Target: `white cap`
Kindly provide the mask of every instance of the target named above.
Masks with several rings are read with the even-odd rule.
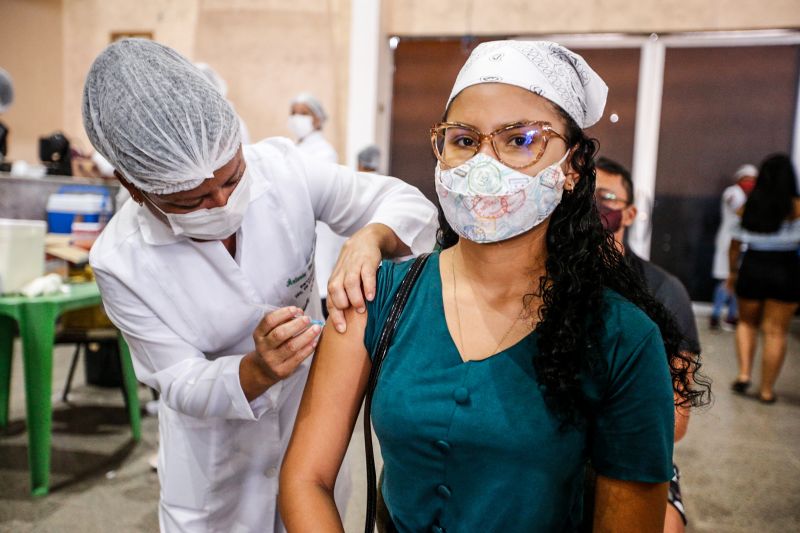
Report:
[[[358,164],[366,168],[377,170],[380,162],[380,149],[375,145],[369,145],[358,152],[357,158]]]
[[[744,177],[750,176],[753,177],[758,177],[758,169],[754,165],[750,164],[744,164],[735,172],[733,177],[734,181],[738,181]]]
[[[305,92],[297,95],[292,101],[292,105],[297,104],[305,104],[320,121],[322,123],[326,122],[327,116],[320,101],[310,93]]]
[[[502,83],[517,86],[537,94],[560,106],[582,128],[590,127],[602,118],[608,91],[606,84],[589,66],[583,58],[557,43],[546,41],[493,41],[480,44],[472,53],[459,73],[447,103],[447,108],[458,94],[469,86],[484,83]]]

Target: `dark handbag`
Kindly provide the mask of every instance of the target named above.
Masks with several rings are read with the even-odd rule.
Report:
[[[398,320],[404,308],[412,289],[430,254],[423,254],[416,258],[403,279],[393,299],[388,316],[379,336],[372,358],[372,364],[366,389],[364,409],[364,431],[366,458],[367,480],[367,503],[365,523],[365,533],[374,533],[377,510],[377,487],[372,440],[371,413],[371,402],[381,368],[397,326]],[[389,520],[387,511],[383,517]]]

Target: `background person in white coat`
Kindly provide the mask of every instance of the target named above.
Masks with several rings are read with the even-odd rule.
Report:
[[[119,327],[130,347],[138,379],[161,392],[159,422],[160,527],[165,532],[262,532],[285,531],[277,511],[278,472],[291,432],[320,327],[310,322],[322,316],[314,281],[314,221],[320,218],[350,237],[331,281],[337,297],[361,309],[375,293],[375,271],[382,255],[418,253],[433,247],[436,209],[415,189],[394,178],[360,175],[346,168],[305,158],[289,140],[277,138],[242,148],[237,114],[193,65],[175,51],[151,41],[128,38],[108,46],[93,63],[84,88],[83,121],[92,144],[112,164],[131,197],[109,223],[91,251],[91,260],[109,317]],[[336,503],[343,512],[349,486],[342,472],[336,487]],[[341,330],[344,326],[342,312],[332,319]]]
[[[327,119],[327,115],[321,103],[311,93],[301,93],[292,100],[288,122],[288,126],[296,141],[297,146],[302,153],[313,158],[331,163],[337,163],[338,155],[335,149],[325,138],[322,133],[322,127]],[[327,286],[346,238],[339,235],[335,232],[324,222],[318,221],[316,225],[316,246],[315,255],[316,277],[322,303],[323,311],[327,318]]]
[[[287,125],[293,136],[299,149],[305,154],[320,160],[332,163],[338,163],[338,155],[334,147],[327,141],[322,133],[322,129],[328,117],[320,101],[309,93],[304,92],[297,95],[290,104],[290,113]]]
[[[724,190],[721,201],[721,220],[715,241],[715,251],[712,275],[716,282],[713,298],[713,306],[709,324],[711,329],[716,329],[720,327],[720,320],[723,308],[727,306],[727,313],[725,323],[732,328],[737,324],[738,316],[735,294],[726,287],[729,271],[729,250],[732,237],[732,230],[737,225],[740,218],[738,211],[745,203],[748,195],[753,189],[758,172],[755,166],[751,164],[745,164],[740,167],[733,176],[735,183]]]

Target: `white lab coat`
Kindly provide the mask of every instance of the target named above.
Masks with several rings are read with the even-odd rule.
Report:
[[[338,162],[338,155],[335,149],[325,138],[321,131],[314,130],[297,143],[297,146],[303,154],[316,159],[334,164]]]
[[[285,531],[276,508],[279,469],[290,437],[310,362],[306,360],[293,375],[269,389],[249,404],[241,388],[238,371],[242,355],[255,349],[251,334],[264,314],[259,305],[299,306],[315,319],[322,315],[313,277],[314,221],[322,219],[346,235],[373,221],[389,225],[416,254],[433,248],[436,210],[417,190],[394,178],[361,175],[343,167],[305,159],[288,139],[269,139],[244,148],[248,179],[252,179],[251,203],[237,236],[236,258],[231,257],[221,242],[197,242],[175,235],[146,208],[127,201],[98,238],[90,257],[109,317],[121,330],[130,347],[138,380],[160,391],[159,433],[160,524],[163,532],[223,532],[228,533]],[[336,486],[336,502],[343,513],[349,490],[349,478],[343,468]]]
[[[747,200],[747,196],[743,189],[737,184],[725,188],[721,201],[721,220],[715,241],[715,252],[713,262],[712,277],[718,280],[723,280],[728,278],[729,274],[729,250],[732,233],[733,228],[737,225],[740,218],[737,212],[744,204]]]
[[[319,291],[321,298],[327,298],[327,285],[346,238],[338,235],[324,222],[318,221],[316,225],[316,234],[317,238],[315,256],[316,277]],[[335,149],[324,137],[320,131],[315,130],[300,141],[297,146],[303,154],[316,159],[332,163],[337,163],[338,155]]]

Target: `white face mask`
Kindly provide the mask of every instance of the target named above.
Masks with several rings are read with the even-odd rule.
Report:
[[[313,119],[310,115],[294,114],[289,116],[287,126],[297,140],[301,140],[314,130]]]
[[[152,205],[167,218],[168,224],[176,236],[183,235],[190,238],[201,240],[222,240],[236,233],[241,226],[245,213],[250,202],[250,180],[246,170],[241,179],[229,197],[224,206],[208,209],[201,209],[186,213],[166,213],[153,202],[149,200]]]
[[[567,156],[568,151],[558,162],[531,176],[511,168],[481,152],[457,167],[443,170],[437,165],[435,172],[435,185],[437,194],[446,219],[455,232],[468,240],[479,243],[498,242],[514,237],[528,231],[548,218],[560,202],[566,177],[561,167]]]

